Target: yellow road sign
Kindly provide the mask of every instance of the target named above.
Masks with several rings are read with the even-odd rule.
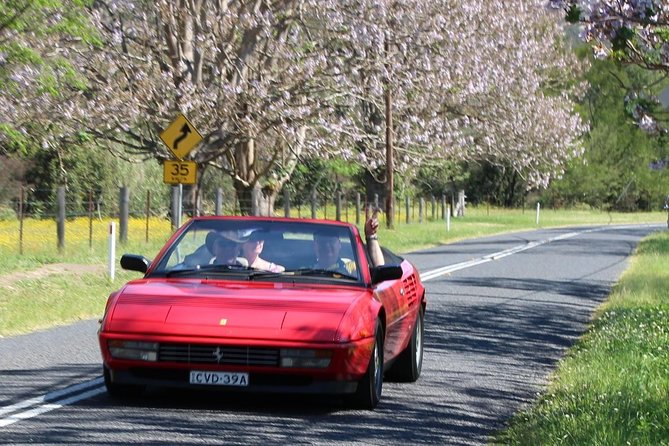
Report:
[[[188,161],[176,161],[166,160],[164,163],[164,182],[170,184],[196,184],[197,165],[196,162]]]
[[[203,138],[201,135],[182,113],[159,135],[161,139],[175,156],[176,158],[181,160],[187,156],[191,151]]]

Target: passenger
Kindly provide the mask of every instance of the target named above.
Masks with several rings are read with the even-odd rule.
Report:
[[[248,266],[248,261],[243,257],[239,257],[241,244],[244,242],[234,231],[223,231],[208,234],[206,240],[207,249],[214,255],[209,264],[225,265]]]
[[[265,235],[264,231],[256,230],[251,233],[247,241],[242,244],[242,255],[247,261],[249,266],[253,268],[273,272],[281,272],[285,271],[285,267],[266,260],[260,257],[264,247]]]
[[[313,266],[314,269],[320,269],[338,272],[344,275],[355,276],[357,268],[356,263],[350,259],[340,258],[341,244],[340,236],[343,235],[343,231],[335,227],[325,227],[318,230],[314,235],[314,250],[316,257],[316,262]]]
[[[340,257],[341,245],[340,235],[343,233],[335,227],[328,227],[318,231],[314,235],[314,249],[317,260],[313,268],[316,269],[323,269],[335,271],[348,275],[356,275],[357,266],[354,260]],[[378,238],[377,233],[379,225],[376,213],[365,223],[364,229],[367,247],[372,266],[379,266],[384,264],[384,258],[378,242]]]

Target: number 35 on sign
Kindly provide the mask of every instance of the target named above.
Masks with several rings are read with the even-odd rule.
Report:
[[[178,161],[166,160],[164,163],[164,182],[170,184],[196,184],[196,179],[197,166],[196,162],[190,161]]]

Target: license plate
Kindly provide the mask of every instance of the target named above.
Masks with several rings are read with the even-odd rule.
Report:
[[[249,373],[220,372],[212,371],[190,371],[190,384],[192,384],[226,386],[238,386],[243,387],[248,386],[249,380]]]

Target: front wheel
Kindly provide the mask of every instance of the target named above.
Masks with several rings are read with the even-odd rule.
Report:
[[[377,321],[375,333],[375,339],[369,364],[366,372],[362,379],[358,382],[358,386],[355,393],[351,398],[351,405],[357,408],[370,410],[375,408],[380,400],[382,391],[383,381],[383,353],[384,333],[381,323]]]
[[[424,310],[421,305],[419,310],[412,335],[407,346],[400,354],[388,373],[388,377],[394,381],[405,382],[414,382],[419,378],[422,369],[423,353],[424,315]]]

